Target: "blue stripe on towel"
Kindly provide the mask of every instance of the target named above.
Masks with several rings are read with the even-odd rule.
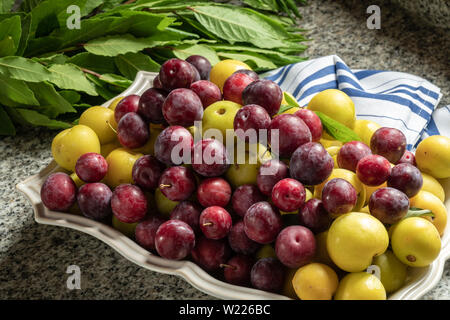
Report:
[[[385,71],[375,70],[362,70],[354,73],[356,77],[360,80],[361,80],[365,78],[369,77],[373,75]]]
[[[292,93],[296,98],[300,90],[309,83],[313,81],[331,74],[335,74],[335,67],[334,65],[332,66],[328,66],[324,68],[320,69],[320,70],[310,75],[298,84],[296,88]],[[337,88],[337,87],[338,86],[334,87]]]
[[[279,84],[282,89],[290,92],[298,100],[306,105],[315,94],[326,89],[336,88],[345,92],[353,99],[358,119],[371,119],[376,118],[376,122],[383,126],[393,125],[392,119],[398,124],[398,129],[408,131],[407,140],[409,150],[425,137],[429,135],[439,134],[443,132],[450,132],[450,112],[440,112],[438,121],[432,120],[432,114],[436,114],[436,108],[442,95],[439,88],[424,79],[406,73],[375,70],[360,70],[352,71],[338,56],[332,55],[282,67],[262,75]],[[442,120],[443,116],[449,120]]]

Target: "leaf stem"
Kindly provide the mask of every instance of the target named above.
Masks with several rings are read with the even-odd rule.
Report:
[[[88,69],[84,68],[80,68],[82,67],[79,68],[85,73],[87,73],[93,75],[98,78],[102,77],[100,76],[102,75],[98,73]]]
[[[61,53],[74,51],[80,49],[81,46],[82,48],[82,45],[78,45],[78,46],[69,47],[56,51],[56,53]]]

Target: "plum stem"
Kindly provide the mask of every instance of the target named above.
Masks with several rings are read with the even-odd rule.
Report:
[[[207,222],[202,225],[204,226],[209,226],[214,224],[211,222]]]
[[[222,268],[231,268],[235,270],[236,268],[237,267],[232,265],[226,264],[220,264],[219,266]]]
[[[162,189],[166,188],[170,188],[172,186],[168,184],[160,184],[159,188]]]

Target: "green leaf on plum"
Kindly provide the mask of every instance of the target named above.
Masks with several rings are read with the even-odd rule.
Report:
[[[277,115],[279,115],[288,110],[294,107],[294,106],[282,104],[280,107],[279,112],[278,110]]]
[[[428,216],[434,218],[434,216],[435,216],[433,212],[427,209],[423,209],[414,207],[410,207],[410,208],[407,213],[403,218],[404,219],[412,217],[424,217]]]
[[[285,100],[288,104],[289,105],[293,107],[300,107],[299,103],[297,101],[291,94],[287,92],[283,92],[283,96]]]
[[[319,117],[326,132],[329,134],[335,139],[344,143],[352,141],[361,141],[361,138],[352,130],[341,123],[331,118],[323,113],[318,111],[314,111]]]

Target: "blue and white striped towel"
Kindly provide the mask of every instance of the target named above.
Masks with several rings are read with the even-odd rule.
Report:
[[[400,72],[371,70],[351,70],[337,55],[333,55],[286,66],[266,73],[262,76],[275,82],[284,90],[292,94],[302,106],[306,106],[314,95],[326,89],[340,89],[350,96],[354,102],[357,118],[375,121],[382,126],[397,128],[403,132],[407,138],[408,150],[413,150],[421,140],[430,135],[441,135],[450,136],[450,107],[436,108],[442,96],[440,89],[426,80],[416,76]]]

